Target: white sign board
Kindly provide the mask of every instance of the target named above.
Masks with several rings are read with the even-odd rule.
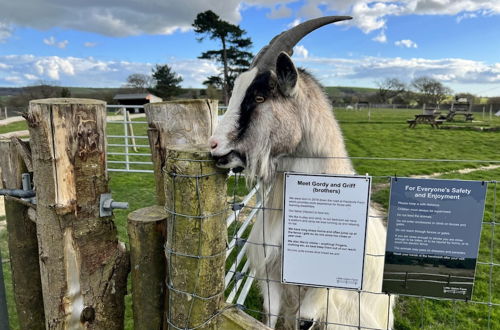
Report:
[[[364,259],[366,226],[368,214],[371,177],[365,176],[349,176],[315,175],[291,173],[285,173],[284,190],[284,211],[282,267],[282,283],[322,287],[335,287],[361,289],[363,272]]]

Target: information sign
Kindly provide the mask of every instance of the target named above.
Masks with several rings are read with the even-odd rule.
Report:
[[[282,283],[289,283],[321,287],[336,287],[361,289],[362,285],[366,227],[369,205],[369,197],[371,177],[365,176],[344,176],[285,173],[284,192],[284,213],[282,267]]]
[[[402,178],[392,178],[391,191],[383,286],[384,292],[461,299],[471,299],[483,215],[487,183],[479,181],[468,181]]]

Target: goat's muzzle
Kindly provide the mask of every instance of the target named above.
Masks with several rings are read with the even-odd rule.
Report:
[[[244,168],[246,163],[246,157],[238,151],[233,150],[228,153],[224,155],[216,155],[212,154],[213,159],[216,161],[216,166],[222,168],[232,168],[235,173],[241,172]]]

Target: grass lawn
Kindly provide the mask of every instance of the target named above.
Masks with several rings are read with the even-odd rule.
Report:
[[[15,122],[7,125],[1,126],[0,127],[0,134],[16,131],[25,130],[29,129],[28,128],[26,121],[18,121],[20,122]]]
[[[472,160],[493,160],[500,161],[500,132],[481,132],[470,130],[444,130],[434,129],[427,125],[419,125],[411,130],[405,121],[421,111],[409,110],[372,109],[369,117],[367,109],[359,111],[336,109],[335,114],[341,125],[349,154],[354,157],[469,160],[444,162],[407,160],[382,160],[354,159],[353,162],[358,173],[368,173],[375,176],[373,200],[387,207],[389,192],[386,176],[426,175],[438,172],[443,174],[439,178],[496,181],[500,180],[500,169],[480,170],[465,174],[449,173],[456,170],[491,165],[487,162],[478,162]],[[441,301],[427,299],[402,297],[397,300],[396,311],[396,329],[419,329],[423,328],[444,329],[481,329],[485,328],[500,329],[500,307],[472,303]],[[473,301],[500,304],[500,266],[495,266],[500,264],[500,230],[495,231],[492,222],[498,222],[498,210],[500,210],[500,197],[495,195],[495,185],[489,184],[487,201],[480,247],[479,262],[496,264],[493,266],[481,264],[477,267]],[[136,209],[155,204],[153,174],[141,173],[124,173],[110,172],[110,186],[115,200],[130,202],[130,210],[115,210],[115,219],[120,240],[128,242],[126,230],[126,218],[128,213]],[[9,310],[12,329],[18,329],[12,296],[12,286],[10,280],[9,264],[3,264],[9,302]],[[455,125],[500,126],[500,118],[494,117],[490,123],[488,116],[484,122],[464,123],[460,121],[443,125]],[[254,285],[246,305],[250,309],[260,309],[261,300]],[[4,259],[8,258],[5,230],[0,231],[0,249]],[[133,329],[130,303],[130,295],[127,295],[126,329]],[[108,124],[108,135],[123,135],[123,127],[120,125]],[[145,135],[146,124],[134,125],[135,135]],[[108,143],[122,144],[124,140],[109,138]],[[110,152],[123,152],[123,147],[109,147]],[[150,161],[145,157],[132,157],[131,161]],[[113,155],[108,160],[123,160],[125,156]],[[16,128],[11,130],[25,129],[22,123],[16,123]],[[151,168],[151,166],[137,164],[134,168]],[[148,144],[147,140],[137,140],[137,144]],[[242,195],[244,187],[240,185],[238,194]],[[118,168],[121,164],[112,164],[108,167]],[[148,152],[147,148],[139,148],[139,152]],[[0,133],[4,132],[7,126],[0,127]],[[481,119],[481,114],[475,114],[476,119]],[[229,232],[233,232],[238,227],[232,227]]]

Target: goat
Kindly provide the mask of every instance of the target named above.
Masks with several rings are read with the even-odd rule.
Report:
[[[258,216],[248,240],[250,244],[247,255],[256,274],[256,278],[270,280],[260,284],[268,326],[275,327],[279,317],[283,318],[283,327],[306,329],[318,328],[339,329],[346,325],[383,329],[392,328],[392,307],[391,298],[380,293],[382,284],[383,260],[386,231],[381,218],[371,218],[368,223],[364,275],[363,292],[335,289],[299,287],[280,283],[281,261],[282,224],[283,176],[277,174],[283,171],[318,173],[353,174],[353,167],[348,158],[340,128],[334,117],[330,104],[320,84],[305,70],[296,68],[290,57],[295,44],[307,34],[324,25],[351,18],[338,16],[330,16],[307,21],[277,36],[257,54],[249,70],[238,76],[226,113],[208,142],[217,166],[238,171],[245,169],[248,181],[256,177],[264,185],[271,185],[270,194]]]

